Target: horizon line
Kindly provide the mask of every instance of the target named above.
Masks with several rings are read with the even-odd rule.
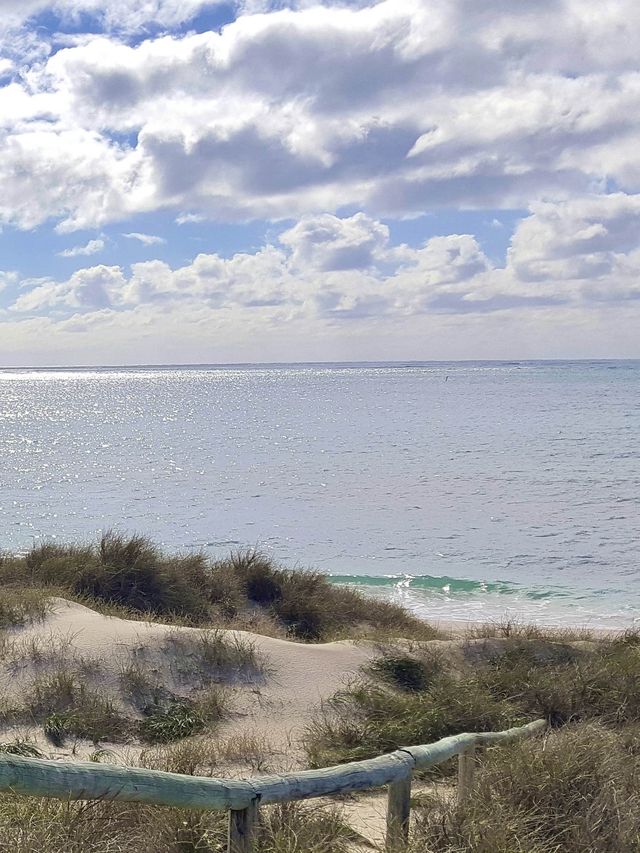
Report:
[[[632,362],[640,361],[640,358],[625,357],[621,358],[611,357],[583,357],[581,358],[516,358],[412,359],[348,360],[293,361],[197,362],[160,362],[119,364],[39,365],[0,366],[0,372],[10,371],[85,370],[149,369],[226,368],[304,366],[357,366],[376,365],[399,366],[408,365],[469,364],[478,363],[511,365],[541,363],[587,363]]]

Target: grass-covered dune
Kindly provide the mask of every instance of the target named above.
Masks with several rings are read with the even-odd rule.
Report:
[[[68,758],[87,743],[94,761],[117,760],[140,766],[206,776],[238,776],[356,760],[465,731],[497,730],[544,717],[551,725],[545,737],[479,753],[474,795],[461,806],[455,804],[455,763],[416,776],[411,837],[405,853],[640,853],[640,633],[598,637],[581,630],[556,631],[505,621],[446,636],[396,606],[369,599],[345,587],[334,586],[320,573],[287,570],[253,550],[213,562],[200,555],[169,556],[144,538],[107,534],[96,545],[39,545],[24,555],[0,557],[0,665],[7,689],[0,702],[0,751]],[[23,853],[119,853],[126,850],[147,853],[218,853],[224,849],[224,816],[103,802],[90,804],[50,802],[0,793],[0,848]],[[338,801],[262,809],[256,853],[353,853],[367,849],[349,823],[359,808],[371,808],[372,795],[346,804]],[[303,708],[296,741],[274,749],[269,730],[253,731],[244,726],[251,701],[271,728]],[[106,646],[79,647],[79,636],[47,633],[64,623],[64,612],[85,637],[111,632]],[[318,684],[330,670],[335,675],[324,683],[323,704],[316,708]],[[117,645],[120,657],[103,652]]]
[[[471,631],[456,643],[413,644],[408,651],[390,645],[347,689],[339,691],[307,729],[306,744],[309,763],[316,766],[366,758],[409,744],[426,743],[463,731],[499,730],[545,717],[551,726],[545,738],[488,749],[478,758],[479,770],[474,796],[461,807],[448,793],[445,780],[456,772],[454,761],[428,773],[427,780],[445,783],[445,796],[424,795],[415,801],[416,823],[412,831],[411,853],[634,853],[640,852],[640,635],[635,632],[585,639],[585,632],[557,632],[505,623],[502,632],[493,625]]]
[[[22,590],[31,590],[31,598],[23,598],[23,607],[35,607],[38,599],[35,590],[43,590],[80,600],[121,615],[161,618],[186,624],[230,626],[283,635],[304,641],[325,641],[347,637],[391,634],[429,639],[437,634],[434,630],[396,605],[369,599],[352,589],[333,586],[323,574],[313,571],[296,571],[280,567],[259,551],[249,550],[234,553],[225,559],[212,561],[200,553],[174,556],[165,554],[147,538],[106,533],[97,544],[75,545],[48,543],[36,546],[23,556],[0,555],[0,586],[5,589]],[[0,606],[0,621],[14,618]]]

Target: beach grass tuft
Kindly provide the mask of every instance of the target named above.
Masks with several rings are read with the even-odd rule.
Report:
[[[42,621],[50,611],[49,598],[43,590],[25,588],[3,588],[0,594],[0,629],[12,628],[25,625],[30,622]]]

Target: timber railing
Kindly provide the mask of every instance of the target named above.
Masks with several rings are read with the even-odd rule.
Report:
[[[543,732],[548,724],[542,719],[523,726],[499,732],[467,733],[448,737],[429,745],[406,747],[376,758],[315,770],[259,777],[249,780],[223,780],[117,766],[27,758],[9,754],[0,754],[0,790],[33,796],[74,800],[117,800],[192,809],[229,811],[228,853],[253,853],[259,806],[388,786],[387,831],[386,847],[390,851],[401,850],[408,839],[412,772],[431,767],[459,755],[457,801],[464,802],[472,794],[476,748],[530,737]]]

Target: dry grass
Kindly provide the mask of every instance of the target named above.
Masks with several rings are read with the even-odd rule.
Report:
[[[81,803],[39,799],[3,794],[0,798],[0,850],[17,853],[140,853],[219,853],[226,849],[226,814],[218,812],[197,812],[110,802]],[[262,810],[255,853],[347,853],[349,839],[354,835],[343,822],[338,810],[319,809],[311,804],[291,804],[281,807],[268,807]]]
[[[274,748],[264,737],[246,733],[223,738],[208,734],[187,738],[172,744],[158,746],[144,750],[139,757],[140,765],[147,768],[208,777],[224,775],[237,775],[239,769],[247,769],[260,773],[270,771],[274,755]]]
[[[544,744],[536,740],[490,750],[482,762],[472,801],[461,808],[450,802],[429,802],[421,813],[410,850],[414,853],[637,853],[640,845],[640,765],[634,741],[622,732],[609,730],[595,723],[567,727],[550,735]]]
[[[268,673],[268,662],[257,654],[254,643],[243,637],[214,629],[184,632],[177,629],[169,632],[164,640],[163,651],[169,660],[178,679],[193,684],[199,681],[204,686],[216,682],[253,682],[264,679]]]
[[[540,640],[560,642],[592,641],[597,637],[591,629],[581,627],[551,628],[526,622],[513,618],[504,618],[502,619],[471,625],[464,631],[464,637],[469,640],[476,639],[491,639],[496,638],[511,639]]]

